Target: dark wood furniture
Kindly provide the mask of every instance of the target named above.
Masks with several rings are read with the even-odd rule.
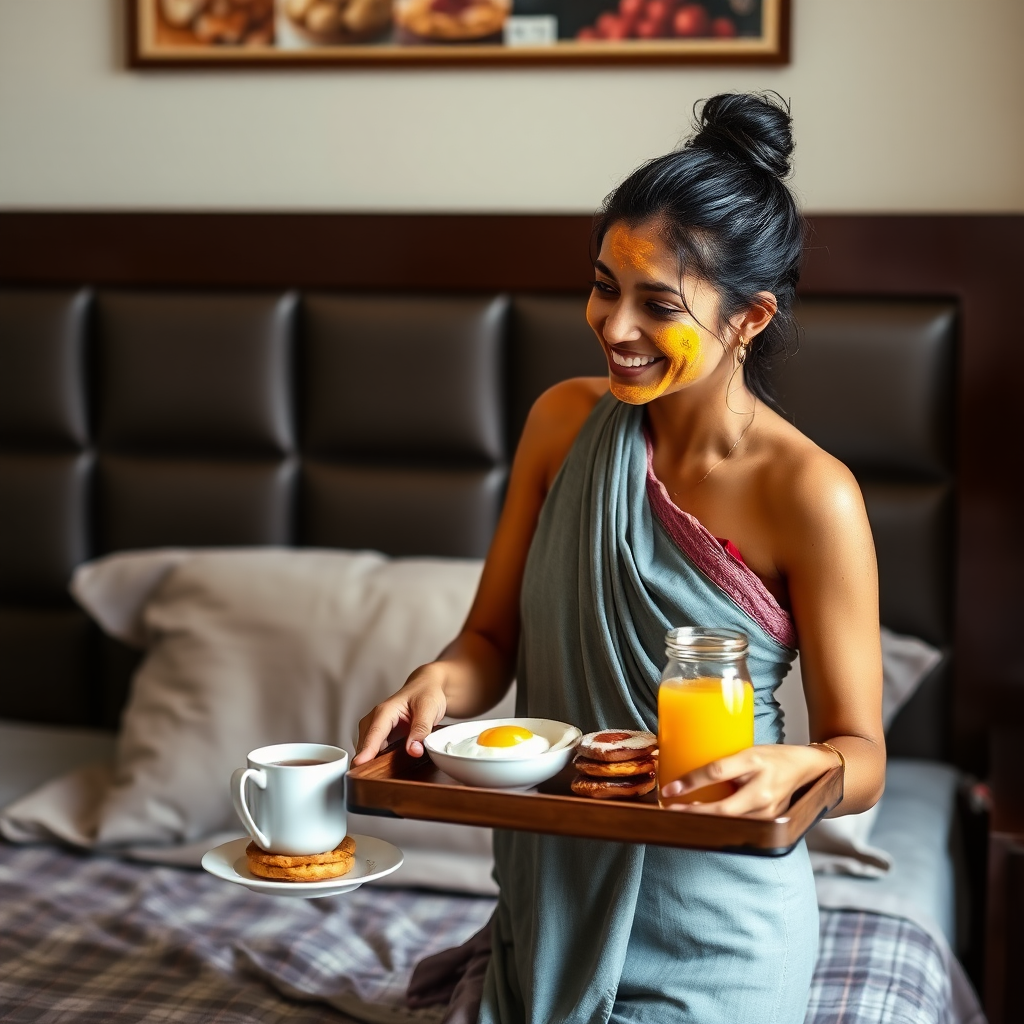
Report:
[[[952,563],[955,583],[946,640],[953,649],[953,679],[938,743],[943,756],[982,778],[989,771],[989,741],[994,725],[1024,710],[1024,658],[1014,645],[1021,606],[1018,581],[1024,569],[1024,483],[1018,453],[1023,434],[1014,391],[1024,369],[1024,345],[1007,305],[1019,282],[1024,245],[1024,217],[882,217],[822,216],[813,218],[801,293],[806,299],[951,303],[957,313],[956,388],[952,424],[956,481]],[[498,216],[282,214],[51,214],[0,213],[0,288],[92,287],[132,291],[288,289],[382,293],[502,292],[584,294],[590,279],[590,218],[574,216]],[[989,908],[1008,908],[1024,877],[1016,819],[1007,808],[1023,775],[1008,756],[1003,761],[996,750],[997,779]],[[987,992],[993,1023],[1023,1019],[1013,993],[1014,914],[990,913]]]
[[[738,852],[755,855],[778,856],[787,853],[809,829],[842,799],[842,768],[834,768],[818,779],[797,798],[787,813],[775,819],[729,818],[675,813],[659,808],[653,793],[638,801],[595,800],[573,795],[569,786],[576,773],[571,766],[530,792],[509,792],[464,786],[433,765],[428,758],[413,759],[401,749],[392,749],[370,762],[347,773],[347,798],[350,811],[438,821],[678,847]]]
[[[800,294],[810,297],[953,299],[957,304],[959,334],[955,423],[957,465],[955,643],[971,657],[957,666],[952,723],[956,763],[982,776],[986,772],[988,730],[997,699],[1024,702],[1024,657],[992,638],[1014,637],[1019,616],[1018,581],[1024,571],[1024,476],[1019,471],[1019,445],[1024,432],[1013,395],[1013,383],[1024,378],[1024,347],[1005,303],[1017,288],[1024,258],[1024,217],[948,216],[813,216]],[[0,285],[48,286],[82,284],[136,288],[263,288],[287,286],[372,291],[478,291],[583,292],[590,281],[590,218],[579,216],[263,214],[78,214],[0,213]]]
[[[986,1011],[992,1024],[1015,1024],[1024,1020],[1024,985],[1018,972],[1024,963],[1024,772],[1021,767],[1024,754],[1024,727],[998,726],[993,731],[991,747],[991,785],[993,800],[989,841],[989,887],[987,913],[987,945],[985,999]]]

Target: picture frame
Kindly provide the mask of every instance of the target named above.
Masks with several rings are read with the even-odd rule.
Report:
[[[128,64],[133,69],[246,68],[309,68],[329,66],[447,65],[492,66],[628,64],[784,64],[789,62],[791,0],[125,0]]]

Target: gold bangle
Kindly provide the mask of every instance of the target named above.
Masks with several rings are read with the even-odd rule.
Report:
[[[823,741],[814,741],[807,744],[811,746],[817,746],[825,748],[831,751],[839,758],[844,774],[846,769],[846,759],[842,752],[836,747],[830,743]]]

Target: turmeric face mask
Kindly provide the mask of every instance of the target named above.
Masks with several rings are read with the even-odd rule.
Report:
[[[616,380],[613,375],[610,380],[610,389],[617,399],[628,404],[645,404],[659,397],[672,388],[688,384],[698,377],[703,365],[704,354],[702,341],[696,329],[687,324],[675,323],[666,325],[652,335],[652,341],[665,358],[664,362],[655,363],[653,368],[661,371],[660,376],[649,382],[628,383]]]
[[[638,272],[648,274],[652,273],[652,261],[655,256],[655,246],[653,242],[633,233],[622,224],[616,224],[610,232],[609,243],[613,259],[620,267],[627,266]]]
[[[696,327],[685,323],[648,321],[644,328],[646,336],[664,358],[654,363],[641,377],[617,377],[612,366],[609,388],[619,400],[631,404],[644,404],[680,386],[690,383],[700,375],[704,362],[704,345]],[[606,237],[605,246],[614,275],[625,280],[639,278],[643,281],[665,280],[666,251],[656,231],[647,226],[635,230],[620,222],[613,225]],[[588,320],[600,336],[603,300],[600,294],[595,291],[588,309]]]

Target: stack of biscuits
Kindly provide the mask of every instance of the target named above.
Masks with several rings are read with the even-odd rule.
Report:
[[[354,865],[356,844],[351,837],[346,836],[334,850],[319,854],[301,855],[286,855],[265,851],[251,841],[245,850],[249,869],[257,877],[279,881],[312,882],[340,877],[348,873]]]
[[[633,730],[605,730],[584,735],[580,742],[573,763],[578,774],[571,784],[572,791],[578,795],[599,799],[618,799],[645,795],[655,789],[657,763],[656,756],[657,738],[653,733]]]

